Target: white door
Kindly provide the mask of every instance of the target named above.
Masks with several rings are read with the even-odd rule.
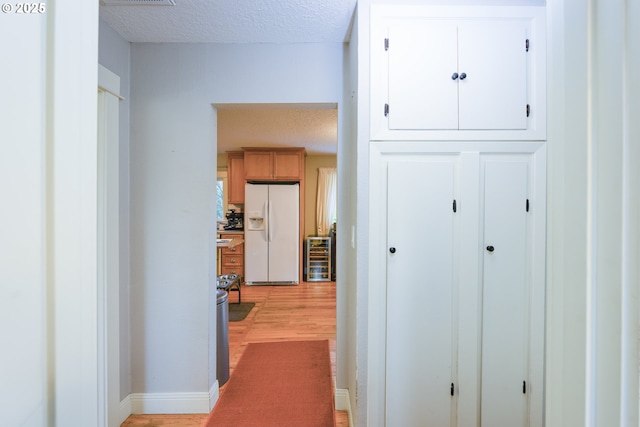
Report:
[[[527,425],[528,416],[526,386],[527,377],[528,333],[530,272],[527,204],[530,169],[530,155],[505,155],[501,156],[486,156],[482,157],[484,226],[482,243],[484,256],[482,290],[481,409],[481,427],[501,426],[517,427]]]
[[[269,246],[268,265],[268,280],[272,282],[299,282],[299,184],[294,185],[269,185],[269,191],[268,214],[269,220],[267,237]]]
[[[268,201],[268,185],[245,184],[245,230],[244,234],[245,244],[245,282],[264,282],[268,280]]]
[[[428,23],[397,25],[389,27],[389,129],[458,129],[458,81],[451,78],[457,71],[457,31],[455,23],[446,21],[442,22],[433,21]]]
[[[386,426],[436,426],[441,427],[454,425],[455,400],[451,395],[451,385],[455,380],[456,331],[454,319],[456,315],[454,269],[456,256],[454,252],[454,214],[453,209],[456,157],[434,155],[415,161],[392,161],[388,163],[387,262],[386,323]]]
[[[471,21],[460,25],[458,29],[459,81],[459,129],[476,130],[505,129],[526,129],[527,123],[526,109],[527,101],[527,88],[526,27],[522,21],[491,20],[480,22]],[[465,78],[461,79],[464,72]]]

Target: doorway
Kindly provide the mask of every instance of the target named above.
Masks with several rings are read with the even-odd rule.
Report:
[[[228,152],[242,152],[242,148],[276,148],[299,147],[305,148],[304,195],[300,202],[304,204],[300,239],[303,243],[307,237],[317,237],[317,217],[316,210],[318,187],[318,171],[321,167],[338,169],[338,103],[274,104],[214,104],[216,120],[216,132],[217,170],[218,182],[223,184],[229,182],[228,161]],[[245,207],[241,204],[227,203],[225,196],[218,202],[225,205],[224,210],[214,209],[217,214],[234,210],[242,211]],[[326,287],[318,283],[318,298],[326,297]],[[259,298],[269,301],[274,295],[264,296],[257,292]],[[341,285],[335,276],[331,285],[337,288]],[[333,323],[335,321],[335,301],[332,308]],[[301,282],[301,286],[308,286],[311,282]],[[338,172],[338,190],[340,187],[340,173]],[[287,289],[279,289],[278,293],[287,292]],[[337,333],[334,329],[334,344]],[[336,224],[340,220],[336,213]],[[225,218],[217,218],[223,222]],[[335,344],[331,350],[335,351]]]

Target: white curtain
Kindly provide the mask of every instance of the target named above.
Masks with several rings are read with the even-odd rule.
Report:
[[[318,168],[317,199],[316,213],[317,229],[317,236],[329,236],[330,229],[336,215],[336,206],[337,192],[336,188],[337,184],[337,177],[336,168]]]

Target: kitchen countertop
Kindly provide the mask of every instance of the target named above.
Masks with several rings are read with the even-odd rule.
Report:
[[[244,230],[217,230],[217,233],[220,234],[233,234],[244,235]]]
[[[235,238],[231,239],[219,239],[217,242],[217,248],[231,248],[235,246],[237,246],[243,243],[244,243],[244,239],[240,238]]]

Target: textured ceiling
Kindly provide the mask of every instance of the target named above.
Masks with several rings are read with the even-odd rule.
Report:
[[[115,5],[100,5],[100,17],[128,41],[136,42],[231,43],[294,43],[347,42],[356,0],[175,0],[175,6],[151,5],[147,6]]]
[[[327,105],[299,106],[273,105],[268,108],[263,107],[257,108],[250,106],[218,106],[218,153],[237,150],[243,147],[284,147],[288,146],[305,147],[309,155],[320,154],[335,154],[337,146],[337,110],[335,105]]]

